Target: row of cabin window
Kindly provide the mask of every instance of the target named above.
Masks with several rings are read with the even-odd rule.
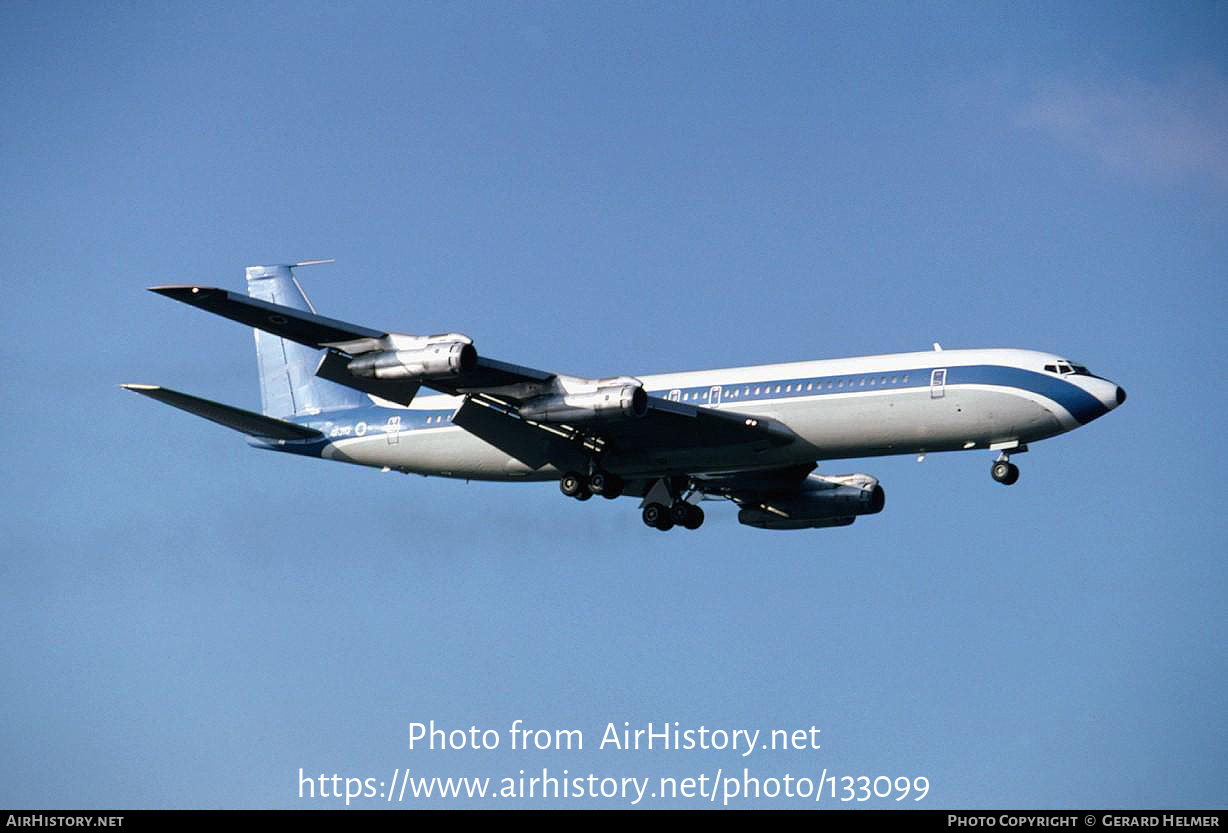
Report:
[[[753,394],[770,393],[810,392],[816,389],[823,390],[824,382],[807,382],[803,391],[803,384],[798,382],[795,391],[792,383],[784,385],[776,384],[774,390],[771,385],[753,387]],[[888,384],[888,376],[882,376],[876,381],[875,377],[865,377],[842,379],[835,382],[826,381],[826,390],[843,389],[847,380],[847,387],[865,387],[868,379],[869,385]],[[751,395],[751,386],[744,386],[740,394],[736,388],[724,389],[721,396],[725,399],[733,399]],[[708,399],[711,391],[700,393],[682,393],[682,401],[695,401],[701,398]],[[890,384],[906,383],[910,380],[908,374],[890,377]]]

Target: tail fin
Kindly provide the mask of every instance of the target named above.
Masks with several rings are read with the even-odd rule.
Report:
[[[363,405],[369,401],[363,393],[322,379],[315,375],[322,352],[259,330],[254,330],[257,353],[263,415],[281,418]],[[248,295],[253,298],[313,313],[314,309],[292,272],[292,267],[305,264],[254,266],[246,268]]]

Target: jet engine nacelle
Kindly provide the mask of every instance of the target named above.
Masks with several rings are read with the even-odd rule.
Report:
[[[876,479],[863,473],[837,476],[810,475],[803,484],[799,494],[781,499],[766,498],[758,504],[748,503],[738,514],[739,523],[758,528],[784,530],[841,526],[852,524],[856,516],[881,512],[885,503],[885,493]]]
[[[620,383],[597,388],[593,391],[576,393],[549,394],[530,399],[519,406],[518,413],[524,418],[542,422],[578,424],[616,418],[636,418],[644,416],[648,409],[648,397],[641,384],[631,383]]]
[[[477,361],[477,353],[472,343],[462,337],[454,340],[434,340],[448,337],[429,337],[424,344],[411,346],[401,349],[383,349],[362,353],[348,363],[347,370],[357,376],[381,379],[427,379],[462,375],[473,368]]]

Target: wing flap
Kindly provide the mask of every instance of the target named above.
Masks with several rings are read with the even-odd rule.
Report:
[[[574,461],[577,456],[575,445],[562,437],[527,423],[505,412],[477,403],[468,398],[453,418],[452,422],[531,468],[538,469],[549,463],[559,465]]]
[[[802,484],[808,476],[818,465],[813,462],[766,469],[702,475],[698,479],[702,481],[704,493],[728,496],[791,496],[797,494]]]
[[[758,444],[764,448],[785,446],[798,440],[797,435],[776,419],[696,406],[649,396],[649,408],[645,417],[612,422],[603,427],[600,434],[616,446],[634,447],[639,450],[694,449]]]

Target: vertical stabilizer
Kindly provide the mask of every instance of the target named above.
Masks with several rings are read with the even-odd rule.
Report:
[[[320,379],[315,374],[322,352],[259,330],[254,330],[257,353],[263,415],[282,418],[368,404],[369,400],[361,392]],[[246,273],[249,297],[312,313],[316,312],[294,276],[291,265],[249,266]]]

